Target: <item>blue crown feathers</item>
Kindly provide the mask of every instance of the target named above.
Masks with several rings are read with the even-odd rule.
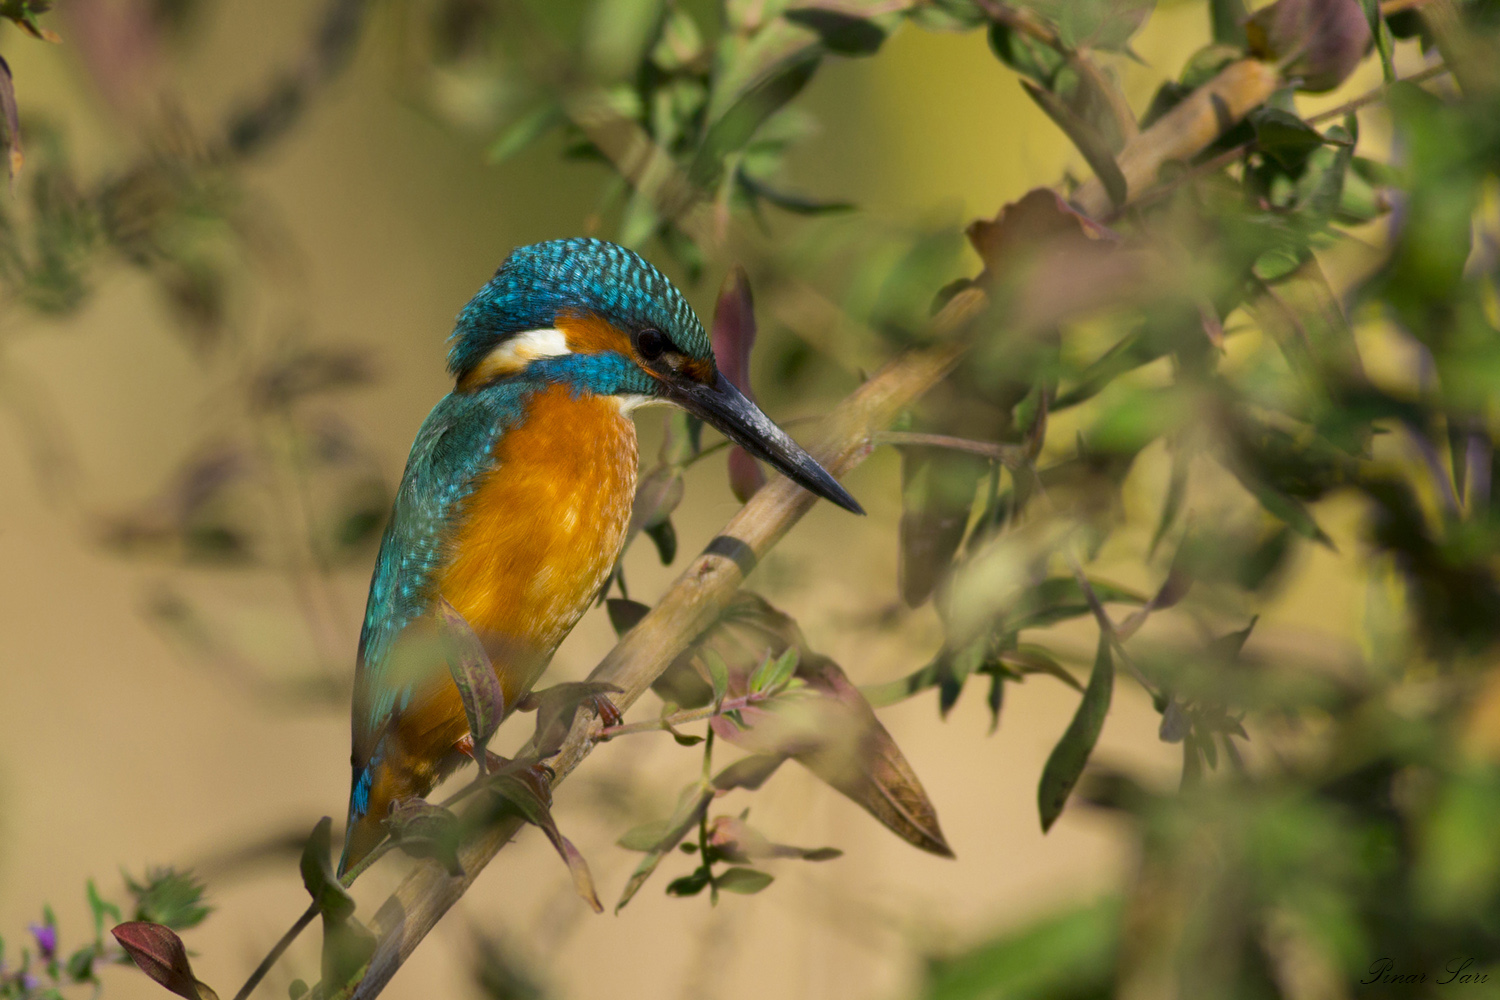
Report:
[[[459,313],[450,341],[448,369],[458,379],[483,360],[502,341],[515,334],[554,326],[558,315],[568,311],[593,312],[626,330],[654,327],[662,331],[682,350],[695,358],[712,359],[710,342],[693,310],[675,286],[650,263],[624,247],[598,239],[576,238],[539,243],[517,248],[505,260],[492,278]]]

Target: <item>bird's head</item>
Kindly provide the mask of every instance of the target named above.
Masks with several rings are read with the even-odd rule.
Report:
[[[652,400],[676,404],[705,420],[735,442],[814,493],[852,512],[864,513],[858,504],[816,461],[718,371],[709,337],[684,297],[664,275],[634,252],[604,240],[578,238],[540,243],[516,249],[460,313],[452,336],[448,365],[462,393],[522,374],[572,386],[578,391],[617,398],[626,409]]]

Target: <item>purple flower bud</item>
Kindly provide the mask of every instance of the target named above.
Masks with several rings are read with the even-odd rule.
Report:
[[[48,924],[41,925],[31,924],[30,929],[36,940],[39,951],[44,960],[51,961],[55,955],[57,943],[57,935],[55,926]]]

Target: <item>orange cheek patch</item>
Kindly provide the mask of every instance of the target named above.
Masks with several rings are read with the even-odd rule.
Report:
[[[683,363],[682,372],[698,382],[712,385],[715,379],[716,372],[713,364],[708,361],[695,358],[690,358]]]
[[[564,332],[569,350],[577,354],[594,354],[613,351],[628,357],[633,357],[629,335],[595,313],[587,312],[559,314],[556,320],[557,328]]]

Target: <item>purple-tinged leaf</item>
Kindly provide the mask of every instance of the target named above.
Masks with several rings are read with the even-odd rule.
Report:
[[[550,812],[550,784],[534,779],[536,765],[525,762],[513,762],[507,767],[492,774],[486,779],[485,788],[499,799],[502,805],[513,807],[525,820],[541,829],[567,865],[577,893],[596,913],[603,912],[587,862],[573,844],[561,834]]]
[[[739,864],[763,858],[794,858],[812,861],[824,861],[842,856],[842,851],[835,848],[806,849],[772,842],[760,832],[749,825],[740,817],[718,816],[708,824],[708,843],[729,862]]]
[[[1245,27],[1251,53],[1269,61],[1288,60],[1282,68],[1282,76],[1288,79],[1300,78],[1300,90],[1320,93],[1333,89],[1352,73],[1372,44],[1373,38],[1368,20],[1359,0],[1278,0],[1250,17]]]
[[[766,474],[756,459],[738,445],[733,445],[728,454],[729,480],[732,494],[743,503],[748,501],[766,481]]]
[[[756,334],[753,299],[748,277],[743,267],[736,265],[726,277],[718,297],[712,325],[711,339],[718,368],[721,374],[748,398],[754,398],[750,382],[750,357]],[[738,446],[730,448],[729,465],[731,490],[741,502],[747,501],[766,481],[765,473],[751,456]]]
[[[114,926],[111,933],[137,966],[149,977],[176,995],[192,1000],[218,1000],[216,992],[195,978],[183,943],[176,933],[163,925],[142,921],[134,921]]]
[[[738,720],[719,715],[711,723],[717,735],[772,762],[791,757],[857,803],[899,836],[920,848],[945,857],[952,855],[921,783],[863,696],[834,662],[810,650],[794,621],[751,591],[741,591],[726,607],[718,622],[695,641],[692,654],[708,674],[724,673],[724,690],[732,698],[748,694],[751,677],[769,656],[778,658],[795,648],[798,656],[795,673],[807,688],[737,710]]]
[[[670,516],[680,503],[684,493],[684,482],[680,467],[663,463],[640,480],[633,503],[631,520],[627,533],[627,543],[642,531],[652,539],[663,565],[668,565],[676,558],[676,537]]]
[[[524,711],[537,711],[537,717],[533,745],[539,757],[546,758],[560,748],[572,726],[579,707],[585,707],[598,715],[605,726],[618,725],[622,721],[618,711],[609,700],[608,694],[621,692],[620,688],[611,683],[585,682],[565,682],[527,695],[518,706]]]
[[[640,480],[633,503],[629,533],[633,534],[664,522],[679,505],[684,495],[684,484],[681,471],[676,467],[663,464],[658,466]]]
[[[443,865],[452,876],[462,876],[464,872],[457,855],[459,836],[458,817],[446,808],[431,804],[417,797],[407,797],[394,802],[389,815],[384,821],[402,851],[412,857],[433,859]]]
[[[480,639],[463,616],[446,599],[439,597],[437,611],[447,642],[447,657],[450,672],[461,696],[473,743],[473,756],[482,775],[487,771],[486,746],[505,715],[504,694],[494,669]]]

